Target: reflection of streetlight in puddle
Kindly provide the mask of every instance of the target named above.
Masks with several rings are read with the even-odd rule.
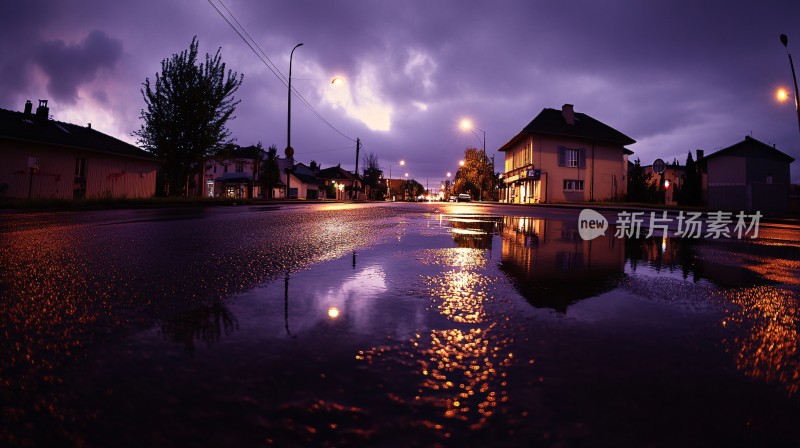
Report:
[[[347,314],[347,323],[355,329],[362,329],[369,328],[373,308],[376,304],[375,298],[379,297],[387,291],[386,274],[381,266],[371,266],[364,268],[359,268],[343,280],[340,284],[315,291],[313,295],[317,316],[324,314],[328,319],[335,320]],[[355,262],[355,251],[353,259]]]
[[[797,328],[800,321],[800,310],[796,307],[797,295],[791,291],[768,286],[762,286],[722,293],[739,307],[727,311],[722,325],[732,333],[724,342],[732,347],[737,368],[746,375],[770,383],[778,383],[784,386],[790,394],[796,394],[800,389],[800,354],[797,349],[800,339]]]
[[[393,394],[398,402],[405,402],[412,406],[432,407],[441,411],[438,419],[426,419],[422,424],[439,432],[446,438],[452,436],[457,421],[466,422],[474,429],[482,428],[502,404],[507,401],[507,369],[514,361],[514,355],[510,350],[514,340],[507,331],[507,322],[499,325],[487,316],[486,306],[493,298],[491,289],[494,279],[477,270],[486,266],[486,260],[481,250],[458,248],[421,250],[416,255],[417,261],[428,265],[454,269],[423,279],[430,289],[430,295],[438,312],[450,320],[459,324],[460,328],[433,329],[421,331],[409,340],[392,345],[375,347],[358,352],[356,359],[374,367],[378,365],[394,370],[388,363],[399,362],[403,368],[411,368],[419,377],[419,387],[407,396]]]

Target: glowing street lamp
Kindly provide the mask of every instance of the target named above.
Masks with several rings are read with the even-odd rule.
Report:
[[[784,88],[779,88],[775,93],[776,100],[780,102],[785,102],[788,100],[789,96],[789,92]]]
[[[480,142],[480,138],[475,131],[481,131],[483,135],[482,146],[482,152],[481,163],[484,168],[487,162],[485,150],[486,144],[486,133],[485,131],[474,126],[472,122],[468,119],[462,119],[460,125],[463,130],[468,130],[472,132]],[[482,200],[482,194],[483,190],[482,187],[483,183],[482,181],[479,190],[480,200]],[[492,185],[493,183],[494,171],[494,167],[492,163]],[[492,187],[493,190],[493,184]]]
[[[391,170],[394,165],[399,165],[403,166],[405,165],[405,161],[401,159],[398,163],[394,163],[394,164],[390,163],[389,166],[390,173],[389,174],[389,180],[387,184],[387,197],[392,195],[391,194],[391,178],[392,180]]]

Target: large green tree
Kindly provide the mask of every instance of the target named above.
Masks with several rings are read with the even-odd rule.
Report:
[[[169,195],[188,194],[189,176],[194,167],[201,168],[203,158],[215,152],[226,144],[234,142],[225,124],[233,117],[234,110],[239,103],[233,96],[243,82],[243,76],[227,69],[221,58],[221,48],[212,56],[206,53],[205,61],[198,64],[198,41],[195,35],[188,49],[161,61],[161,73],[156,73],[153,85],[147,77],[141,90],[146,106],[141,112],[142,126],[132,134],[137,136],[139,144],[162,160],[165,184],[163,193]]]
[[[469,193],[474,199],[489,200],[492,196],[493,176],[491,162],[484,152],[475,148],[466,148],[464,154],[464,165],[459,168],[454,179],[454,191],[456,194],[463,193]]]
[[[362,156],[362,163],[363,167],[362,176],[363,186],[367,188],[370,199],[377,200],[383,199],[384,189],[379,187],[380,182],[383,172],[380,167],[377,155],[373,151]]]
[[[413,179],[407,179],[402,182],[401,186],[403,193],[403,199],[410,198],[412,199],[422,195],[425,193],[425,188],[422,184],[417,181]]]
[[[700,205],[702,202],[702,176],[699,164],[694,160],[691,151],[689,151],[687,157],[685,168],[685,177],[681,193],[680,201],[681,205]]]
[[[636,202],[646,202],[652,199],[651,182],[652,174],[645,172],[644,167],[642,167],[638,157],[629,171],[628,176],[627,201]]]
[[[262,182],[262,188],[265,193],[263,198],[273,199],[273,190],[279,183],[281,174],[278,163],[277,148],[275,144],[272,144],[266,152],[266,157],[261,166],[262,170],[260,178]]]

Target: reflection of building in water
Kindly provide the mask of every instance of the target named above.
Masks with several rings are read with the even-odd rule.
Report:
[[[487,249],[491,250],[492,246],[492,238],[498,226],[497,221],[487,217],[476,217],[472,218],[466,217],[457,218],[453,217],[450,220],[451,233],[457,246],[461,248]]]
[[[603,293],[613,288],[624,269],[624,245],[622,240],[611,236],[601,236],[591,241],[582,240],[578,232],[577,222],[546,220],[522,217],[505,217],[502,226],[502,270],[511,277],[520,294],[536,307],[545,307],[564,312],[570,304]]]
[[[788,258],[783,248],[767,245],[759,245],[741,241],[721,240],[705,240],[689,238],[668,238],[657,237],[645,239],[625,239],[626,261],[631,272],[635,273],[642,268],[653,270],[659,273],[680,273],[683,279],[696,282],[706,279],[721,287],[730,288],[769,284],[774,282],[787,283],[794,277],[792,266],[798,263]],[[771,260],[768,264],[763,260]]]
[[[730,348],[735,357],[736,367],[748,376],[770,383],[779,383],[792,395],[800,391],[800,364],[798,326],[800,322],[800,311],[797,306],[798,294],[792,291],[768,286],[763,286],[723,292],[727,299],[736,304],[739,308],[726,308],[726,317],[722,324],[731,332],[729,337],[724,341]]]

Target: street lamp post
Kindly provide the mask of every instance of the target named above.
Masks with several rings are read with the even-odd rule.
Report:
[[[288,101],[287,124],[287,146],[285,150],[285,154],[289,162],[289,166],[286,170],[287,179],[286,188],[286,197],[288,200],[290,193],[290,175],[293,165],[293,157],[294,151],[290,144],[291,130],[291,105],[292,89],[291,84],[292,62],[294,51],[304,43],[298,43],[292,50],[290,54],[289,72],[288,79]]]
[[[784,34],[780,34],[780,40],[786,49],[789,60],[791,70],[793,78],[794,85],[795,91],[795,105],[798,118],[798,125],[800,128],[800,99],[798,96],[798,86],[794,67],[791,54],[788,49],[788,37]]]
[[[403,159],[398,162],[399,163],[389,164],[390,173],[389,174],[389,179],[387,185],[387,196],[391,198],[391,178],[392,180],[391,170],[394,165],[398,165],[398,164],[402,166],[406,164],[405,163]]]
[[[462,120],[461,125],[462,129],[471,131],[480,141],[481,139],[475,131],[476,130],[483,132],[482,148],[481,159],[481,163],[482,167],[486,168],[486,160],[487,160],[485,151],[486,141],[486,133],[485,131],[475,127],[470,121],[465,119],[466,120]],[[482,181],[479,190],[480,200],[482,200],[483,184]],[[494,176],[494,168],[492,165],[492,180]]]

